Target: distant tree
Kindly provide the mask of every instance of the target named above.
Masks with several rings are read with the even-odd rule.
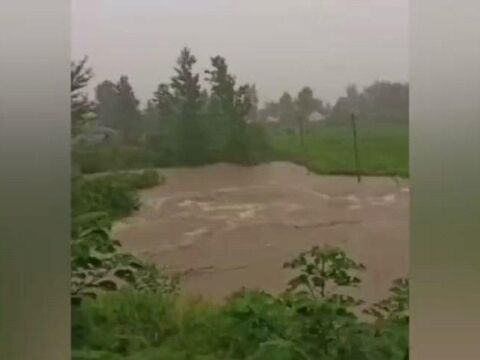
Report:
[[[154,93],[153,98],[150,102],[151,110],[147,121],[149,122],[149,145],[152,149],[163,151],[169,157],[169,161],[173,161],[172,157],[175,150],[175,143],[176,125],[174,96],[169,85],[164,83],[158,85],[157,89]]]
[[[184,112],[188,112],[193,113],[199,109],[199,101],[201,90],[199,82],[199,74],[193,74],[193,67],[197,60],[189,48],[183,48],[180,55],[177,59],[177,67],[175,67],[176,75],[172,79],[171,87],[173,90],[177,101],[183,102],[184,108]]]
[[[318,105],[314,97],[312,89],[309,87],[305,87],[300,90],[297,96],[296,103],[297,107],[298,115],[305,119],[314,111],[315,111]]]
[[[334,106],[330,115],[330,118],[336,121],[348,121],[350,114],[353,112],[357,113],[360,121],[391,122],[408,122],[408,112],[409,108],[408,93],[408,84],[395,83],[384,81],[378,81],[364,88],[362,92],[358,91],[355,85],[349,85],[346,89],[346,95],[339,98]]]
[[[251,109],[251,99],[254,88],[248,85],[244,85],[237,88],[235,86],[235,77],[228,72],[228,66],[225,59],[220,56],[216,56],[211,59],[212,70],[206,70],[207,80],[211,85],[211,94],[213,103],[220,109],[224,121],[223,123],[226,128],[225,154],[229,160],[242,162],[249,161],[246,117],[249,113]]]
[[[235,109],[238,121],[245,125],[245,120],[247,115],[250,111],[252,107],[251,98],[251,85],[246,84],[238,87],[235,93]]]
[[[296,110],[295,103],[292,97],[288,92],[284,92],[280,98],[278,104],[279,118],[282,124],[291,125],[296,123],[295,114],[296,116]]]
[[[141,126],[141,116],[138,108],[139,102],[135,96],[132,86],[130,84],[127,76],[121,76],[116,86],[118,97],[118,106],[117,110],[118,124],[123,136],[124,142],[127,143],[133,143],[137,142]]]
[[[300,90],[297,96],[296,103],[296,119],[298,123],[299,127],[300,137],[303,146],[304,143],[304,133],[308,126],[308,118],[318,107],[318,101],[314,98],[313,90],[309,87],[305,87]]]
[[[330,113],[330,119],[334,120],[336,122],[344,122],[348,120],[350,115],[350,108],[347,96],[343,96],[338,98]]]
[[[388,117],[408,119],[409,96],[408,86],[407,84],[395,83],[384,81],[378,81],[373,84],[365,88],[363,94],[364,100],[370,111],[374,112],[374,116],[379,117]]]
[[[159,112],[159,115],[163,120],[167,118],[171,118],[173,114],[174,110],[174,100],[168,84],[161,83],[158,87],[154,94],[152,102],[157,108]]]
[[[217,104],[220,109],[226,114],[230,116],[230,120],[232,119],[231,115],[233,115],[235,111],[234,104],[235,106],[235,79],[232,75],[228,73],[228,67],[225,59],[220,56],[211,57],[211,63],[212,69],[204,71],[208,75],[207,80],[211,85],[212,101]]]
[[[331,113],[332,109],[332,105],[328,102],[324,104],[323,109],[324,109],[324,113],[325,115],[329,115]]]
[[[113,83],[112,81],[106,80],[101,83],[96,87],[95,92],[97,105],[96,109],[99,123],[104,126],[110,127],[121,132],[124,143],[135,143],[138,139],[139,134],[141,130],[141,114],[139,108],[139,102],[136,98],[132,87],[130,84],[127,76],[121,76],[117,83]]]
[[[258,119],[258,111],[259,99],[257,90],[255,84],[251,84],[250,86],[249,84],[248,96],[247,94],[249,101],[250,105],[250,109],[247,115],[247,120],[251,122],[256,122]]]
[[[96,108],[98,122],[102,125],[110,128],[119,129],[118,118],[117,119],[118,111],[118,103],[119,99],[116,84],[108,80],[106,80],[97,85],[95,89],[95,96],[97,105]]]
[[[88,57],[86,55],[84,58],[78,61],[71,61],[71,126],[72,134],[75,135],[80,129],[82,125],[82,116],[86,113],[92,110],[92,104],[88,99],[85,89],[93,76],[93,69],[87,66]]]
[[[326,114],[327,112],[326,106],[322,100],[318,98],[315,97],[313,101],[314,103],[314,111],[316,111],[322,114]]]
[[[210,96],[207,90],[206,89],[202,89],[200,93],[200,104],[203,106],[207,106],[210,100]]]
[[[266,102],[261,110],[259,110],[259,118],[265,120],[269,117],[273,117],[278,119],[281,125],[285,126],[295,126],[298,124],[299,118],[307,119],[310,114],[316,111],[326,115],[330,110],[324,102],[320,99],[315,97],[313,91],[310,87],[305,87],[300,90],[295,99],[291,96],[289,92],[284,92],[279,99],[278,102],[272,101]]]
[[[259,118],[264,121],[269,117],[273,117],[278,118],[280,115],[280,110],[279,105],[277,102],[273,101],[267,101],[259,112]]]
[[[180,162],[187,164],[199,164],[205,161],[207,157],[207,149],[205,129],[202,126],[202,119],[199,113],[202,106],[201,101],[201,89],[199,81],[199,75],[193,72],[193,67],[197,60],[191,52],[189,48],[183,48],[177,60],[176,74],[172,79],[171,87],[173,91],[173,97],[174,103],[178,111],[178,115],[176,132],[177,144],[177,154]]]
[[[360,95],[358,91],[357,87],[355,84],[351,84],[347,86],[346,91],[347,97],[350,101],[354,101],[357,100]]]
[[[142,112],[143,121],[142,122],[142,130],[147,134],[153,134],[158,133],[159,121],[160,116],[159,109],[155,103],[152,99],[148,100],[145,108]]]
[[[345,109],[350,113],[348,114],[354,113],[358,115],[362,110],[362,96],[358,90],[356,85],[355,84],[351,84],[346,87],[346,101],[348,109]]]
[[[174,98],[171,92],[169,85],[163,83],[158,86],[157,90],[154,94],[153,98],[152,103],[158,111],[157,125],[156,132],[162,132],[165,130],[165,126],[173,121],[174,111]]]

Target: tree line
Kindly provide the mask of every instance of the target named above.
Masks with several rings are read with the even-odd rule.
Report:
[[[295,97],[288,92],[284,92],[277,101],[270,101],[259,111],[258,118],[266,123],[270,117],[275,118],[279,124],[287,126],[296,126],[299,120],[304,120],[314,112],[320,113],[327,122],[341,124],[349,120],[351,113],[355,113],[358,117],[367,121],[380,122],[391,122],[404,124],[408,123],[409,99],[409,84],[385,81],[377,81],[360,91],[355,84],[347,86],[345,94],[338,99],[333,106],[316,97],[312,89],[308,86],[301,89]]]
[[[278,100],[267,102],[260,109],[257,90],[254,84],[237,84],[236,78],[230,71],[226,59],[218,55],[210,58],[210,67],[202,74],[195,69],[197,60],[189,48],[183,48],[176,61],[173,75],[167,82],[159,84],[143,110],[126,75],[121,75],[118,81],[105,80],[95,87],[95,101],[90,101],[85,91],[87,85],[93,76],[93,71],[87,64],[87,58],[72,63],[71,72],[72,131],[74,135],[80,132],[86,121],[86,114],[95,113],[97,124],[119,131],[123,145],[141,145],[165,158],[174,165],[196,165],[219,161],[242,163],[253,163],[267,151],[266,125],[272,117],[280,126],[297,127],[300,121],[307,121],[310,114],[319,113],[327,122],[341,124],[348,120],[353,111],[361,120],[408,123],[408,84],[378,81],[360,91],[353,84],[347,87],[345,96],[340,97],[333,106],[316,97],[311,87],[303,87],[295,97],[285,91]],[[206,84],[205,88],[201,84],[201,74]]]
[[[78,84],[72,91],[72,129],[78,129],[81,118],[80,113],[95,112],[98,124],[120,131],[124,144],[138,145],[144,133],[143,141],[146,146],[173,158],[177,164],[195,165],[218,160],[245,163],[249,163],[256,152],[260,151],[265,144],[265,139],[260,128],[249,122],[255,117],[258,100],[255,85],[246,84],[238,85],[235,76],[230,73],[226,59],[219,56],[211,57],[211,68],[205,71],[204,75],[209,88],[202,88],[200,74],[195,70],[196,58],[189,48],[184,48],[177,59],[174,73],[169,82],[159,84],[144,110],[141,110],[127,76],[121,76],[118,82],[107,80],[100,83],[95,89],[95,102],[88,102],[85,93],[81,93],[93,73],[85,64],[85,59],[77,63],[72,63],[72,83]]]
[[[355,112],[359,118],[367,121],[380,122],[378,121],[408,124],[409,115],[409,88],[408,84],[398,83],[386,81],[376,81],[371,85],[364,88],[362,92],[354,85],[347,86],[345,96],[340,97],[331,111],[330,118],[334,121],[340,122],[348,118],[348,114]]]

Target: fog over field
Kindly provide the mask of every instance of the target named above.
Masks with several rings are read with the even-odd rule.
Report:
[[[241,83],[256,83],[261,101],[278,99],[284,90],[295,93],[307,84],[311,86],[317,96],[332,103],[343,94],[346,84],[355,83],[361,87],[378,80],[408,81],[408,0],[264,0],[260,1],[206,0],[155,1],[150,0],[76,0],[72,2],[72,57],[76,59],[88,54],[96,76],[90,84],[90,89],[104,79],[116,79],[122,74],[128,75],[139,99],[144,103],[152,94],[159,82],[168,81],[172,74],[172,66],[182,46],[189,46],[199,60],[196,69],[202,70],[208,66],[210,57],[219,54],[225,57]]]

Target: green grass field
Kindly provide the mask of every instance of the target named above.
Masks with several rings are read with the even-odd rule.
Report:
[[[304,165],[313,172],[321,174],[335,174],[350,175],[355,174],[355,162],[354,158],[352,129],[347,126],[325,126],[305,133],[305,145],[302,149],[299,135],[282,133],[278,131],[270,132],[270,142],[276,157],[282,160],[287,160]],[[408,126],[404,125],[376,124],[359,124],[357,129],[360,164],[362,175],[392,176],[409,177],[409,145]]]

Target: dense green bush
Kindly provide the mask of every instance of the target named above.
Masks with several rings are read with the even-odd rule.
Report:
[[[108,290],[117,290],[125,285],[138,291],[148,290],[154,292],[170,293],[176,291],[176,280],[165,277],[155,266],[144,263],[128,254],[122,253],[119,242],[111,238],[111,227],[114,220],[127,215],[138,207],[138,201],[136,190],[154,186],[160,183],[161,178],[155,170],[145,170],[138,173],[119,173],[99,176],[91,178],[77,177],[73,179],[72,190],[72,215],[71,238],[72,304],[78,304],[86,297],[96,298],[99,293]]]
[[[134,188],[122,178],[113,175],[109,175],[88,179],[81,177],[73,180],[72,187],[72,214],[74,219],[79,215],[94,212],[104,212],[114,219],[127,215],[138,208],[139,204],[137,195]]]
[[[83,174],[90,174],[110,171],[115,170],[123,170],[145,168],[155,167],[157,162],[158,155],[144,147],[140,146],[120,146],[108,144],[80,146],[75,147],[72,153],[72,161],[75,162]]]
[[[106,212],[114,219],[127,215],[138,208],[139,202],[136,190],[152,187],[160,184],[164,182],[164,178],[159,175],[157,171],[153,170],[144,170],[140,172],[121,172],[96,176],[91,178],[79,177],[73,179],[72,186],[72,213],[74,218],[78,215],[93,212]]]
[[[149,170],[144,170],[139,173],[121,173],[117,175],[121,181],[124,181],[130,186],[137,190],[142,189],[150,188],[163,183],[165,179],[159,175],[157,171],[152,169],[147,169]]]
[[[323,284],[330,283],[345,287],[358,285],[356,273],[362,269],[339,249],[325,248],[315,248],[310,251],[299,255],[289,263],[299,272],[298,276],[307,273],[313,278],[317,277],[311,265],[321,258],[331,267],[320,277],[325,281],[315,281],[309,284],[316,290],[304,292],[300,287],[290,287],[283,295],[275,296],[259,290],[242,290],[228,298],[223,305],[214,305],[205,301],[171,293],[125,290],[106,294],[94,301],[85,301],[76,311],[73,318],[73,345],[76,360],[98,359],[103,360],[113,359],[146,360],[175,359],[250,360],[318,360],[408,360],[408,283],[404,280],[396,281],[390,298],[371,307],[377,310],[382,307],[382,314],[373,311],[376,322],[358,318],[355,311],[356,303],[339,301],[336,291],[322,292]]]

